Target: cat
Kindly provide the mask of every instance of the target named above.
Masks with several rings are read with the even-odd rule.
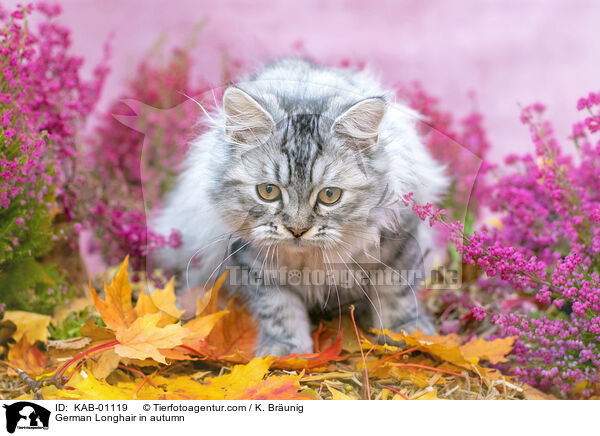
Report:
[[[320,66],[301,59],[284,59],[271,62],[253,75],[225,89],[221,107],[208,116],[212,127],[191,144],[186,166],[153,224],[155,231],[168,235],[173,227],[181,233],[183,244],[179,249],[164,249],[157,253],[158,264],[165,269],[179,271],[183,287],[208,285],[229,268],[228,292],[240,295],[259,326],[256,356],[312,353],[311,316],[337,316],[352,303],[364,328],[436,332],[431,318],[418,305],[416,292],[424,277],[424,255],[431,245],[430,230],[400,198],[411,191],[419,203],[439,200],[447,184],[443,167],[430,156],[415,129],[419,115],[393,98],[370,72]],[[391,277],[390,271],[410,272]]]

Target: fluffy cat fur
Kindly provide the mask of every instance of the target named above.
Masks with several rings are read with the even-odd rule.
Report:
[[[183,245],[178,249],[165,249],[156,254],[159,266],[179,273],[182,287],[204,285],[216,279],[226,267],[244,267],[261,277],[268,271],[286,270],[315,271],[349,270],[354,281],[342,289],[337,283],[262,283],[248,285],[229,283],[226,289],[241,296],[260,326],[256,355],[282,355],[312,352],[310,315],[337,315],[351,303],[356,306],[360,321],[366,328],[434,332],[431,320],[417,305],[416,292],[419,285],[408,280],[392,285],[356,279],[356,271],[375,268],[418,271],[417,276],[423,277],[423,256],[429,247],[429,229],[400,200],[401,195],[412,191],[417,202],[437,201],[447,184],[442,167],[432,159],[422,144],[415,128],[418,114],[394,101],[393,94],[385,91],[370,73],[319,66],[296,58],[272,62],[254,75],[228,88],[224,94],[222,107],[210,114],[211,128],[192,143],[185,168],[165,205],[153,222],[154,229],[167,236],[174,227],[182,234]],[[328,187],[341,188],[341,197],[333,206],[318,202],[319,191]],[[272,184],[279,188],[281,198],[271,202],[264,201],[256,191],[259,184]]]

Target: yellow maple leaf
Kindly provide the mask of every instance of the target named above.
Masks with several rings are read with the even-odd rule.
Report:
[[[113,400],[136,399],[156,400],[161,399],[199,399],[203,400],[264,399],[299,400],[309,398],[300,392],[299,381],[302,375],[289,375],[264,377],[268,374],[271,358],[255,359],[247,364],[235,366],[229,374],[205,379],[200,382],[187,375],[169,376],[156,375],[148,376],[144,379],[125,375],[112,383],[97,378],[89,371],[78,371],[68,383],[69,389],[58,390],[53,386],[43,387],[41,393],[45,399],[92,399]],[[20,399],[31,399],[31,396],[25,396]]]
[[[481,360],[488,360],[494,364],[507,361],[506,356],[511,350],[515,340],[512,336],[507,338],[497,339],[490,341],[486,341],[482,338],[474,339],[467,343],[460,346],[460,348],[465,358],[473,363],[477,363]]]
[[[136,316],[142,316],[146,314],[151,314],[159,312],[160,309],[154,304],[150,295],[143,292],[142,291],[139,295],[137,302],[134,309]]]
[[[472,370],[479,374],[498,379],[498,373],[492,369],[484,368],[479,365],[480,360],[490,360],[493,364],[504,360],[504,356],[511,351],[514,338],[497,339],[493,341],[486,341],[482,339],[474,340],[466,344],[461,345],[458,336],[454,334],[444,336],[436,335],[429,336],[417,330],[411,334],[405,332],[399,333],[394,333],[384,330],[385,334],[395,341],[403,341],[409,346],[417,346],[421,350],[459,367]],[[370,344],[369,340],[363,339],[363,347],[367,348]],[[395,352],[397,347],[392,347],[390,351]],[[377,349],[382,346],[372,346]]]
[[[203,380],[203,383],[196,382],[187,377],[172,378],[158,377],[153,377],[152,381],[158,385],[165,387],[167,399],[194,399],[217,400],[254,399],[307,399],[304,395],[298,392],[300,388],[299,381],[302,375],[290,375],[265,377],[274,358],[256,358],[244,365],[235,365],[229,374]]]
[[[90,283],[90,292],[96,308],[100,314],[107,327],[115,331],[129,327],[136,319],[136,315],[133,309],[131,298],[132,290],[128,280],[127,268],[128,262],[128,256],[121,265],[119,270],[110,285],[105,284],[105,290],[106,300],[101,300]]]
[[[139,399],[152,400],[161,399],[164,392],[162,389],[158,389],[147,383],[140,387],[140,380],[135,380],[123,382],[122,381],[111,384],[104,380],[97,379],[92,373],[85,371],[79,371],[67,385],[73,389],[68,390],[62,389],[57,391],[51,387],[42,389],[42,394],[45,399],[75,399],[98,400],[120,400]]]
[[[197,317],[182,326],[188,331],[188,335],[184,338],[183,343],[187,348],[164,349],[160,352],[166,357],[175,360],[189,360],[191,350],[196,350],[196,352],[201,353],[202,352],[197,349],[206,347],[205,339],[210,334],[214,327],[221,318],[229,312],[227,311],[221,311],[213,314]]]
[[[174,290],[174,279],[171,279],[165,287],[164,289],[156,289],[149,295],[145,293],[140,293],[139,297],[134,310],[138,317],[149,314],[160,312],[162,313],[162,318],[158,325],[163,326],[174,323],[181,318],[184,312],[176,307],[176,298]]]
[[[30,312],[20,311],[5,311],[3,319],[12,321],[16,325],[17,329],[13,336],[16,341],[19,341],[23,335],[26,335],[32,344],[36,341],[47,342],[48,334],[47,328],[51,320],[50,316]]]
[[[184,339],[187,341],[204,340],[211,332],[216,324],[221,318],[230,312],[226,310],[207,315],[198,317],[197,317],[184,324],[184,327],[189,331],[189,335]]]
[[[148,314],[136,319],[129,327],[120,330],[116,332],[116,338],[119,342],[114,349],[118,356],[142,360],[150,358],[161,363],[166,363],[165,356],[160,353],[159,349],[169,349],[182,344],[184,338],[190,333],[178,323],[169,325],[159,328],[158,324],[161,319],[161,313]]]
[[[198,316],[216,312],[218,304],[218,300],[219,292],[225,279],[227,275],[227,271],[221,275],[221,276],[214,284],[211,289],[202,296],[198,296],[197,300],[196,309],[196,316]]]
[[[121,358],[114,350],[109,350],[101,353],[99,357],[91,360],[86,363],[90,371],[96,378],[100,379],[104,379],[110,375],[118,366],[120,362]]]

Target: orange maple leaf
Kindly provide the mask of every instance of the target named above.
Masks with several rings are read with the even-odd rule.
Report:
[[[315,372],[326,371],[331,363],[338,361],[345,360],[346,356],[341,355],[343,340],[343,331],[340,331],[337,337],[333,343],[327,347],[321,350],[321,344],[327,340],[334,332],[324,328],[321,324],[318,329],[313,335],[313,341],[315,345],[315,353],[304,354],[300,355],[294,354],[280,358],[274,363],[274,367],[281,369],[311,372]]]
[[[220,360],[238,363],[245,363],[254,356],[254,351],[257,341],[257,336],[258,330],[254,320],[242,307],[238,307],[234,297],[229,302],[227,307],[226,314],[220,318],[208,336],[203,340],[186,342],[190,347],[197,351],[202,355],[212,360]]]
[[[128,256],[121,265],[119,270],[110,285],[105,284],[105,288],[106,300],[101,300],[90,283],[89,288],[95,306],[108,328],[115,331],[127,328],[133,323],[136,318],[136,314],[133,309],[131,296],[132,290],[128,280],[127,268],[128,262]]]
[[[19,341],[15,344],[9,345],[8,357],[8,361],[13,368],[17,368],[27,373],[31,378],[41,374],[47,370],[48,360],[44,353],[36,346],[29,341],[27,335],[23,335]]]

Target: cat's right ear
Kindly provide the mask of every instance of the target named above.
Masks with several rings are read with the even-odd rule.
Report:
[[[226,132],[237,144],[244,145],[256,146],[264,143],[275,128],[275,123],[271,115],[254,99],[250,95],[238,88],[234,86],[227,88],[223,96],[223,108],[226,115]]]

